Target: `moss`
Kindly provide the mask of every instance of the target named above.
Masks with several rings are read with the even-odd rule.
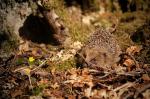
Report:
[[[46,71],[50,71],[54,69],[54,70],[63,71],[64,71],[71,68],[75,67],[76,65],[74,57],[73,57],[69,59],[64,61],[56,61],[50,62],[49,66],[46,68],[45,69]]]
[[[9,53],[16,51],[17,46],[18,42],[15,40],[9,40],[7,41],[6,41],[1,44],[1,48],[2,48],[4,52]]]
[[[117,31],[114,33],[117,37],[117,39],[120,44],[122,48],[122,49],[126,49],[127,47],[135,44],[131,39],[131,37],[130,36],[134,34],[138,29],[138,28],[142,26],[147,22],[145,21],[149,18],[146,16],[145,17],[146,13],[144,12],[139,11],[132,13],[130,12],[122,14],[120,18],[120,23],[118,24]]]
[[[62,0],[47,0],[47,2],[43,2],[45,1],[41,2],[44,4],[42,4],[44,8],[49,10],[54,9],[55,9],[59,8],[61,3],[62,3]]]
[[[39,85],[37,87],[33,88],[32,93],[32,95],[40,95],[42,93],[43,89],[44,89],[48,86],[46,84],[43,84]]]
[[[75,67],[76,63],[75,65],[75,59],[73,58],[71,58],[67,60],[60,63],[56,65],[56,69],[59,70],[65,70],[69,69],[73,67]]]
[[[36,3],[31,0],[29,1],[30,3],[30,5],[33,15],[36,15],[37,13],[37,11],[38,7]]]
[[[58,15],[59,17],[60,15],[60,17],[63,21],[65,25],[69,30],[70,35],[73,41],[77,41],[77,40],[82,42],[86,40],[88,34],[91,32],[92,28],[92,27],[87,26],[83,24],[82,23],[80,19],[79,21],[77,17],[79,16],[75,16],[69,13],[68,9],[64,6],[63,7],[61,3],[61,8],[59,8],[59,7],[55,9],[55,10]]]

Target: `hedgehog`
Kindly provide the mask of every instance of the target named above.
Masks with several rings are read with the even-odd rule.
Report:
[[[111,69],[112,66],[119,61],[119,55],[121,54],[121,50],[118,43],[117,42],[113,34],[105,29],[103,28],[101,28],[99,29],[90,35],[87,41],[81,49],[82,50],[79,50],[76,56],[78,66],[85,67],[98,68],[105,69]]]

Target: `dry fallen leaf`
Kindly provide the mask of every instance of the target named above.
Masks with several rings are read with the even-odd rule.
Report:
[[[130,70],[131,72],[131,68],[135,65],[135,62],[131,59],[126,59],[123,64],[123,65],[127,66],[129,72]]]
[[[107,95],[107,90],[106,89],[102,89],[98,90],[96,89],[92,91],[92,96],[96,98],[96,97],[102,99],[106,99]]]
[[[143,46],[132,46],[128,48],[127,47],[126,53],[128,53],[130,55],[134,55],[135,53],[139,53],[141,51],[142,47]]]
[[[40,85],[44,84],[48,84],[48,79],[42,79],[36,84]]]
[[[56,71],[56,68],[54,66],[51,70],[51,74],[54,75]]]
[[[75,42],[74,43],[70,45],[70,48],[77,50],[81,49],[81,48],[83,45],[81,42],[77,41]]]
[[[85,93],[84,93],[86,97],[90,97],[92,94],[92,88],[90,87],[84,90]]]
[[[23,75],[28,75],[26,76],[30,75],[31,69],[28,67],[23,67],[19,68],[13,71],[16,72],[20,72],[22,76]]]
[[[148,74],[143,74],[142,77],[143,80],[146,81],[150,81],[150,78]]]
[[[57,82],[53,84],[51,84],[51,87],[54,89],[59,88],[59,86]]]
[[[25,51],[25,52],[30,50],[29,43],[30,42],[26,41],[22,43],[21,41],[21,44],[19,46],[19,51]]]
[[[43,92],[44,96],[51,97],[52,95],[51,90],[47,89],[43,89],[42,94]],[[36,98],[35,97],[35,99],[36,99]],[[43,99],[43,98],[42,97],[42,99]],[[55,99],[55,98],[54,97],[54,99]]]
[[[147,90],[143,93],[142,93],[144,97],[143,99],[150,99],[150,89]]]

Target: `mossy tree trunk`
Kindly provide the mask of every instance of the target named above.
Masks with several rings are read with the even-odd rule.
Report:
[[[16,50],[17,40],[18,42],[20,38],[19,37],[19,28],[22,26],[26,16],[26,14],[28,14],[30,13],[27,13],[28,6],[28,0],[0,0],[0,57],[3,57],[4,55],[9,57],[9,53],[14,52],[11,50]]]

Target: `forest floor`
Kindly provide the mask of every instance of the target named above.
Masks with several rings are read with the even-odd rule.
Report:
[[[73,37],[74,40],[71,45],[65,49],[56,47],[52,47],[51,45],[34,43],[30,41],[23,41],[16,46],[13,46],[13,49],[7,48],[7,42],[2,45],[3,49],[0,50],[0,53],[11,52],[11,53],[1,56],[0,57],[0,98],[3,99],[11,98],[24,99],[30,98],[31,99],[54,99],[90,99],[134,99],[150,99],[150,36],[150,20],[145,12],[138,11],[121,14],[113,13],[104,13],[98,16],[97,20],[93,23],[96,27],[100,24],[107,28],[115,23],[116,27],[116,31],[114,33],[121,48],[123,52],[120,56],[120,61],[116,64],[118,67],[117,69],[110,71],[98,70],[87,68],[77,68],[74,57],[76,53],[82,46],[82,44],[85,39],[83,36],[88,34],[80,36],[77,34],[71,34],[78,36]],[[89,25],[89,21],[96,14],[91,14],[83,17],[83,22],[87,25]],[[79,32],[90,32],[95,29],[86,29],[86,28]],[[71,28],[78,24],[74,22],[73,26],[68,29],[73,29]],[[75,27],[77,31],[79,27]],[[74,14],[79,14],[78,11]],[[12,41],[8,43],[13,43]]]

